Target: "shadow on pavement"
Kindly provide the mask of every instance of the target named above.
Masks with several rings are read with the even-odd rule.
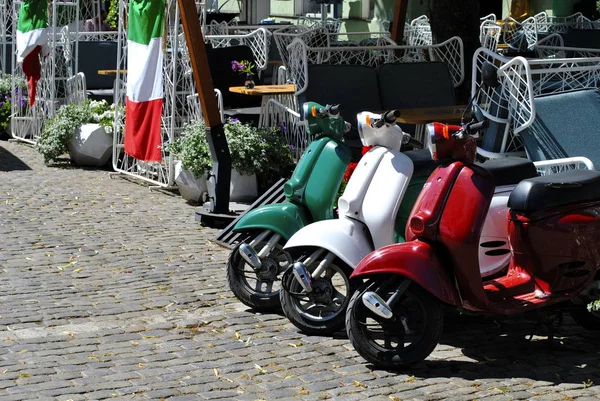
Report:
[[[453,352],[448,359],[427,360],[401,373],[427,378],[440,377],[458,377],[469,380],[525,378],[534,381],[546,381],[554,384],[567,383],[583,384],[600,377],[600,343],[597,332],[588,331],[576,325],[569,317],[565,316],[563,325],[555,333],[554,341],[548,340],[546,327],[536,327],[533,341],[528,341],[535,325],[532,321],[518,320],[496,321],[479,317],[446,316],[444,332],[440,344],[444,350],[450,351],[456,347],[463,353],[457,358]]]
[[[17,157],[0,145],[0,171],[8,172],[9,171],[14,171],[31,170],[31,168]]]

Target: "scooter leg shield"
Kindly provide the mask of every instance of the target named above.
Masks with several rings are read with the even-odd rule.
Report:
[[[417,239],[406,243],[390,245],[379,249],[366,256],[358,265],[351,276],[351,279],[358,278],[363,278],[377,274],[395,274],[408,278],[442,301],[450,305],[461,306],[461,301],[451,278],[447,273],[438,256],[430,245]]]
[[[349,219],[335,219],[316,222],[305,227],[296,232],[288,241],[284,247],[285,250],[289,251],[293,248],[304,247],[314,247],[324,249],[334,254],[345,263],[353,269],[360,261],[364,257],[373,251],[372,241],[365,225],[357,221]]]
[[[280,235],[286,242],[295,233],[303,227],[311,223],[311,219],[309,214],[305,208],[296,204],[287,202],[287,203],[265,205],[249,212],[239,220],[233,230],[237,232],[252,230],[270,230]]]

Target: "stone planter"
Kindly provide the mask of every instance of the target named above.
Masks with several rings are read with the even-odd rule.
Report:
[[[112,150],[113,140],[112,135],[108,134],[102,126],[98,124],[83,124],[76,132],[72,139],[68,144],[69,154],[74,163],[81,166],[85,166],[100,167],[105,165],[110,161],[112,154]]]
[[[207,175],[205,174],[202,178],[198,179],[190,172],[182,167],[182,164],[179,160],[175,165],[175,182],[183,199],[187,201],[199,203],[204,202],[204,194],[208,194],[208,190]],[[258,195],[257,183],[255,175],[248,176],[239,174],[236,170],[232,170],[230,184],[230,201],[235,202],[247,202],[254,201]]]
[[[177,161],[175,165],[175,182],[183,199],[190,202],[201,203],[205,194],[207,193],[208,189],[207,190],[206,173],[202,178],[198,179],[188,170],[183,168],[181,161]]]
[[[237,202],[247,202],[254,201],[258,195],[257,182],[256,175],[254,174],[250,176],[240,174],[235,170],[231,170],[230,191],[230,201]]]

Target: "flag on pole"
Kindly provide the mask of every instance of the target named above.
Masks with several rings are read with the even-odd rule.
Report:
[[[23,0],[19,10],[16,39],[17,43],[17,61],[22,64],[22,69],[26,77],[28,84],[30,105],[33,106],[35,102],[36,89],[36,85],[41,76],[41,68],[39,56],[46,54],[46,46],[48,39],[47,25],[48,27],[47,0]]]
[[[162,41],[165,5],[165,0],[129,0],[127,67],[127,89],[125,135],[124,140],[125,152],[139,160],[146,161],[161,161],[162,155],[160,148],[162,144],[161,129],[161,121],[163,102],[163,91],[162,70],[163,64]]]

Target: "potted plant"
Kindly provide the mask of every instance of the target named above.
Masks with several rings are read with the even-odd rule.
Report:
[[[232,66],[232,70],[235,72],[244,73],[246,74],[245,87],[248,89],[253,89],[255,86],[253,69],[256,68],[254,64],[247,60],[243,60],[239,62],[235,60],[231,62]]]
[[[47,120],[38,144],[38,150],[43,156],[46,163],[57,160],[61,156],[68,152],[72,160],[76,164],[96,167],[105,165],[109,162],[112,152],[112,135],[114,123],[114,105],[109,105],[105,100],[99,101],[86,101],[81,104],[70,104],[61,106],[57,112],[56,117]],[[123,111],[120,115],[124,115]]]
[[[14,101],[21,110],[20,114],[24,114],[28,106],[28,95],[26,81],[19,77],[13,77],[9,74],[0,73],[0,134],[9,134],[12,121],[13,113],[12,107],[13,103],[12,91],[14,79]]]
[[[291,151],[285,140],[283,126],[278,126],[271,129],[259,129],[252,125],[242,123],[236,119],[230,119],[223,125],[231,156],[232,170],[230,189],[230,200],[235,201],[248,201],[254,199],[261,192],[267,189],[279,179],[290,175],[294,168],[294,164]],[[179,161],[180,165],[176,167],[176,182],[184,199],[196,202],[201,201],[203,192],[206,192],[206,175],[212,168],[212,161],[206,137],[204,121],[194,121],[186,126],[180,136],[166,146],[166,150],[174,155]]]

